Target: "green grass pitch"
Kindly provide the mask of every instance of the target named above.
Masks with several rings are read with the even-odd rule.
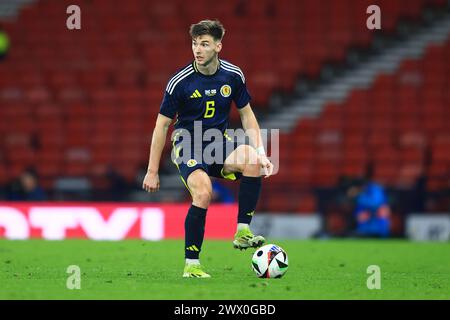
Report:
[[[183,241],[171,240],[156,242],[133,240],[118,242],[99,242],[83,240],[48,241],[39,240],[23,241],[0,240],[0,299],[243,299],[450,299],[450,243],[415,243],[398,240],[375,241],[357,240],[314,240],[302,241],[282,240],[272,241],[287,250],[290,268],[282,279],[258,279],[249,266],[254,250],[241,251],[233,249],[230,241],[218,241],[206,240],[203,247],[202,260],[205,270],[212,275],[212,279],[186,279],[181,277],[184,264]],[[68,265],[78,265],[81,270],[81,290],[68,290],[65,283],[70,274],[66,273]],[[381,272],[381,289],[369,290],[366,285],[368,265],[379,265]]]

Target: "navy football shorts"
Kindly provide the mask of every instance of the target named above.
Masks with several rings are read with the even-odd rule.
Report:
[[[240,173],[223,174],[223,168],[225,160],[241,143],[234,141],[230,138],[224,138],[223,141],[215,142],[216,141],[204,143],[195,149],[195,144],[191,143],[188,145],[182,141],[180,142],[175,140],[173,144],[172,155],[172,162],[176,165],[184,184],[187,186],[187,181],[190,174],[198,169],[202,169],[210,176],[223,179],[234,180],[241,178],[242,174]],[[206,158],[204,152],[207,147],[210,150],[219,150],[223,151],[216,156],[215,152],[206,151],[212,155],[216,161],[212,162]],[[190,150],[186,150],[186,146],[188,146]]]

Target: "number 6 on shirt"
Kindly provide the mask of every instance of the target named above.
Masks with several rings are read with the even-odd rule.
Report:
[[[213,100],[206,102],[206,111],[204,115],[204,118],[212,118],[214,116],[215,112],[215,101]]]

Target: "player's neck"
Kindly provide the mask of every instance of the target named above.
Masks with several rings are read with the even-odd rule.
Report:
[[[205,66],[198,65],[194,60],[194,62],[198,71],[203,74],[206,75],[213,75],[217,70],[219,66],[219,61],[218,57],[215,57],[212,61]]]

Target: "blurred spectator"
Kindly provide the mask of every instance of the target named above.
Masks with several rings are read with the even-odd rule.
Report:
[[[37,173],[32,169],[28,169],[24,171],[16,181],[14,181],[10,187],[8,199],[14,201],[43,201],[47,199],[47,196],[43,188],[39,185]]]
[[[0,185],[0,200],[7,200],[8,195],[7,191],[7,186],[5,185]]]
[[[116,171],[112,166],[108,166],[107,170],[105,175],[108,181],[108,195],[112,201],[123,201],[127,198],[129,190],[129,186],[125,178]]]
[[[364,179],[355,185],[349,188],[348,193],[349,197],[355,198],[355,208],[354,215],[357,224],[356,229],[356,235],[366,237],[388,237],[390,233],[390,208],[386,194],[383,186],[369,179]]]
[[[9,49],[10,43],[9,38],[7,34],[3,29],[1,25],[0,26],[0,61],[5,58]]]
[[[212,201],[218,203],[234,203],[235,201],[232,191],[218,180],[214,179],[212,183],[212,193],[213,193],[212,197]]]

